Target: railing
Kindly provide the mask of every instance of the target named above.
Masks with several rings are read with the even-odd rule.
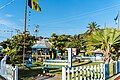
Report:
[[[0,64],[1,62],[0,67],[0,75],[6,79],[7,80],[18,80],[18,67],[17,66],[13,66],[9,64],[6,64],[6,56],[1,60]]]
[[[89,57],[85,56],[80,56],[82,57],[76,57],[77,59],[84,60],[88,60],[88,59],[92,61],[96,61],[99,60],[97,61],[101,60],[102,62],[104,57],[98,56],[94,57],[96,56]]]
[[[103,66],[104,68],[103,64],[99,64],[99,65],[83,66],[68,68],[62,67],[62,80],[104,80],[105,77],[104,74]]]
[[[106,64],[100,63],[93,65],[88,65],[73,67],[72,68],[66,67],[62,67],[62,80],[107,80],[114,75],[120,73],[120,61],[114,61],[114,62]]]
[[[64,65],[62,66],[68,65],[68,61],[66,60],[45,60],[43,63],[43,65],[57,65],[61,66]]]

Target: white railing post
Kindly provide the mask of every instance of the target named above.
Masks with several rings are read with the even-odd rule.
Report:
[[[7,56],[5,56],[1,61],[1,74],[4,75],[6,74],[6,60]]]
[[[96,80],[97,76],[96,64],[95,66],[94,64],[94,79]]]
[[[79,69],[80,68],[76,67],[76,80],[78,80],[78,73]]]
[[[90,66],[87,66],[87,80],[90,80]]]
[[[80,66],[80,80],[82,80],[82,66]]]
[[[106,75],[105,70],[105,65],[104,63],[102,67],[103,71],[103,79],[105,80]]]
[[[116,70],[116,75],[118,72],[117,68],[118,64],[117,66],[117,61],[115,61],[116,68],[115,66]]]
[[[84,69],[83,73],[84,71],[84,80],[86,80],[86,67],[85,65],[83,69]]]
[[[70,80],[70,69],[71,68],[67,67],[67,80]]]
[[[97,78],[100,79],[100,74],[102,74],[100,71],[100,65],[98,65],[97,68],[98,72],[97,73]]]
[[[91,79],[92,80],[93,80],[93,66],[91,65],[90,67]]]
[[[74,72],[74,67],[72,67],[72,80],[74,80],[75,77]]]
[[[18,80],[18,68],[19,67],[15,66],[15,78],[14,76],[15,80]]]
[[[66,68],[64,67],[62,67],[62,80],[66,80]],[[68,71],[67,74],[69,74]]]
[[[118,63],[119,67],[119,74],[120,72],[120,60],[118,60],[119,64]]]

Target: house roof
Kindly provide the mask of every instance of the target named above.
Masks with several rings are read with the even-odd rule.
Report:
[[[43,39],[39,41],[36,41],[38,42],[31,47],[37,49],[46,48],[50,48],[51,46],[50,42],[48,40],[44,39]]]

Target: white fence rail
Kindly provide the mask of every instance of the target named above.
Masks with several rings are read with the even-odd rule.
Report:
[[[70,68],[62,67],[62,80],[105,80],[104,71],[104,65],[102,64],[97,64],[99,65],[85,66],[74,67]]]
[[[0,75],[4,77],[5,79],[10,80],[18,80],[18,67],[17,66],[13,66],[8,64],[6,64],[6,56],[1,60],[0,64],[1,62],[0,67]]]
[[[120,73],[120,61],[118,60],[119,61],[115,61],[111,63],[102,64],[104,63],[102,63],[98,64],[100,63],[93,65],[87,65],[75,67],[70,68],[68,67],[62,67],[62,80],[107,80],[112,76],[116,74]]]

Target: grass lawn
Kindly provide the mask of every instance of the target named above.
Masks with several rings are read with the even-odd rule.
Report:
[[[24,69],[22,66],[18,65],[19,67],[19,80],[34,80],[34,77],[35,79],[38,75],[39,74],[43,74],[42,67],[43,69],[43,66],[41,62],[39,62],[35,63],[37,62],[33,63],[33,67],[29,68],[24,67]],[[97,62],[86,61],[84,62],[79,62],[81,63],[75,62],[74,61],[73,66],[79,66],[82,65],[80,66],[87,65],[94,65],[99,63]],[[49,73],[52,74],[59,75],[59,77],[62,73],[61,67],[60,69],[54,68],[50,68]]]
[[[43,67],[42,63],[39,62],[35,63],[37,62],[33,63],[33,67],[29,68],[24,67],[23,69],[23,66],[19,65],[17,65],[19,68],[19,80],[33,80],[33,77],[34,79],[37,75],[38,77],[38,74],[43,74],[42,67],[43,69]],[[61,75],[62,70],[60,69],[55,68],[51,68],[49,71],[50,74],[58,74],[59,75],[60,74]],[[73,63],[74,66],[78,65],[76,66],[83,64],[90,63],[88,62],[84,62],[80,63],[79,64],[77,63]]]
[[[29,68],[18,65],[19,67],[19,80],[34,80],[35,77],[39,75],[37,74],[43,74],[42,71],[43,73],[42,69],[42,65],[43,67],[42,63],[36,62],[38,63],[33,63],[33,67]]]

